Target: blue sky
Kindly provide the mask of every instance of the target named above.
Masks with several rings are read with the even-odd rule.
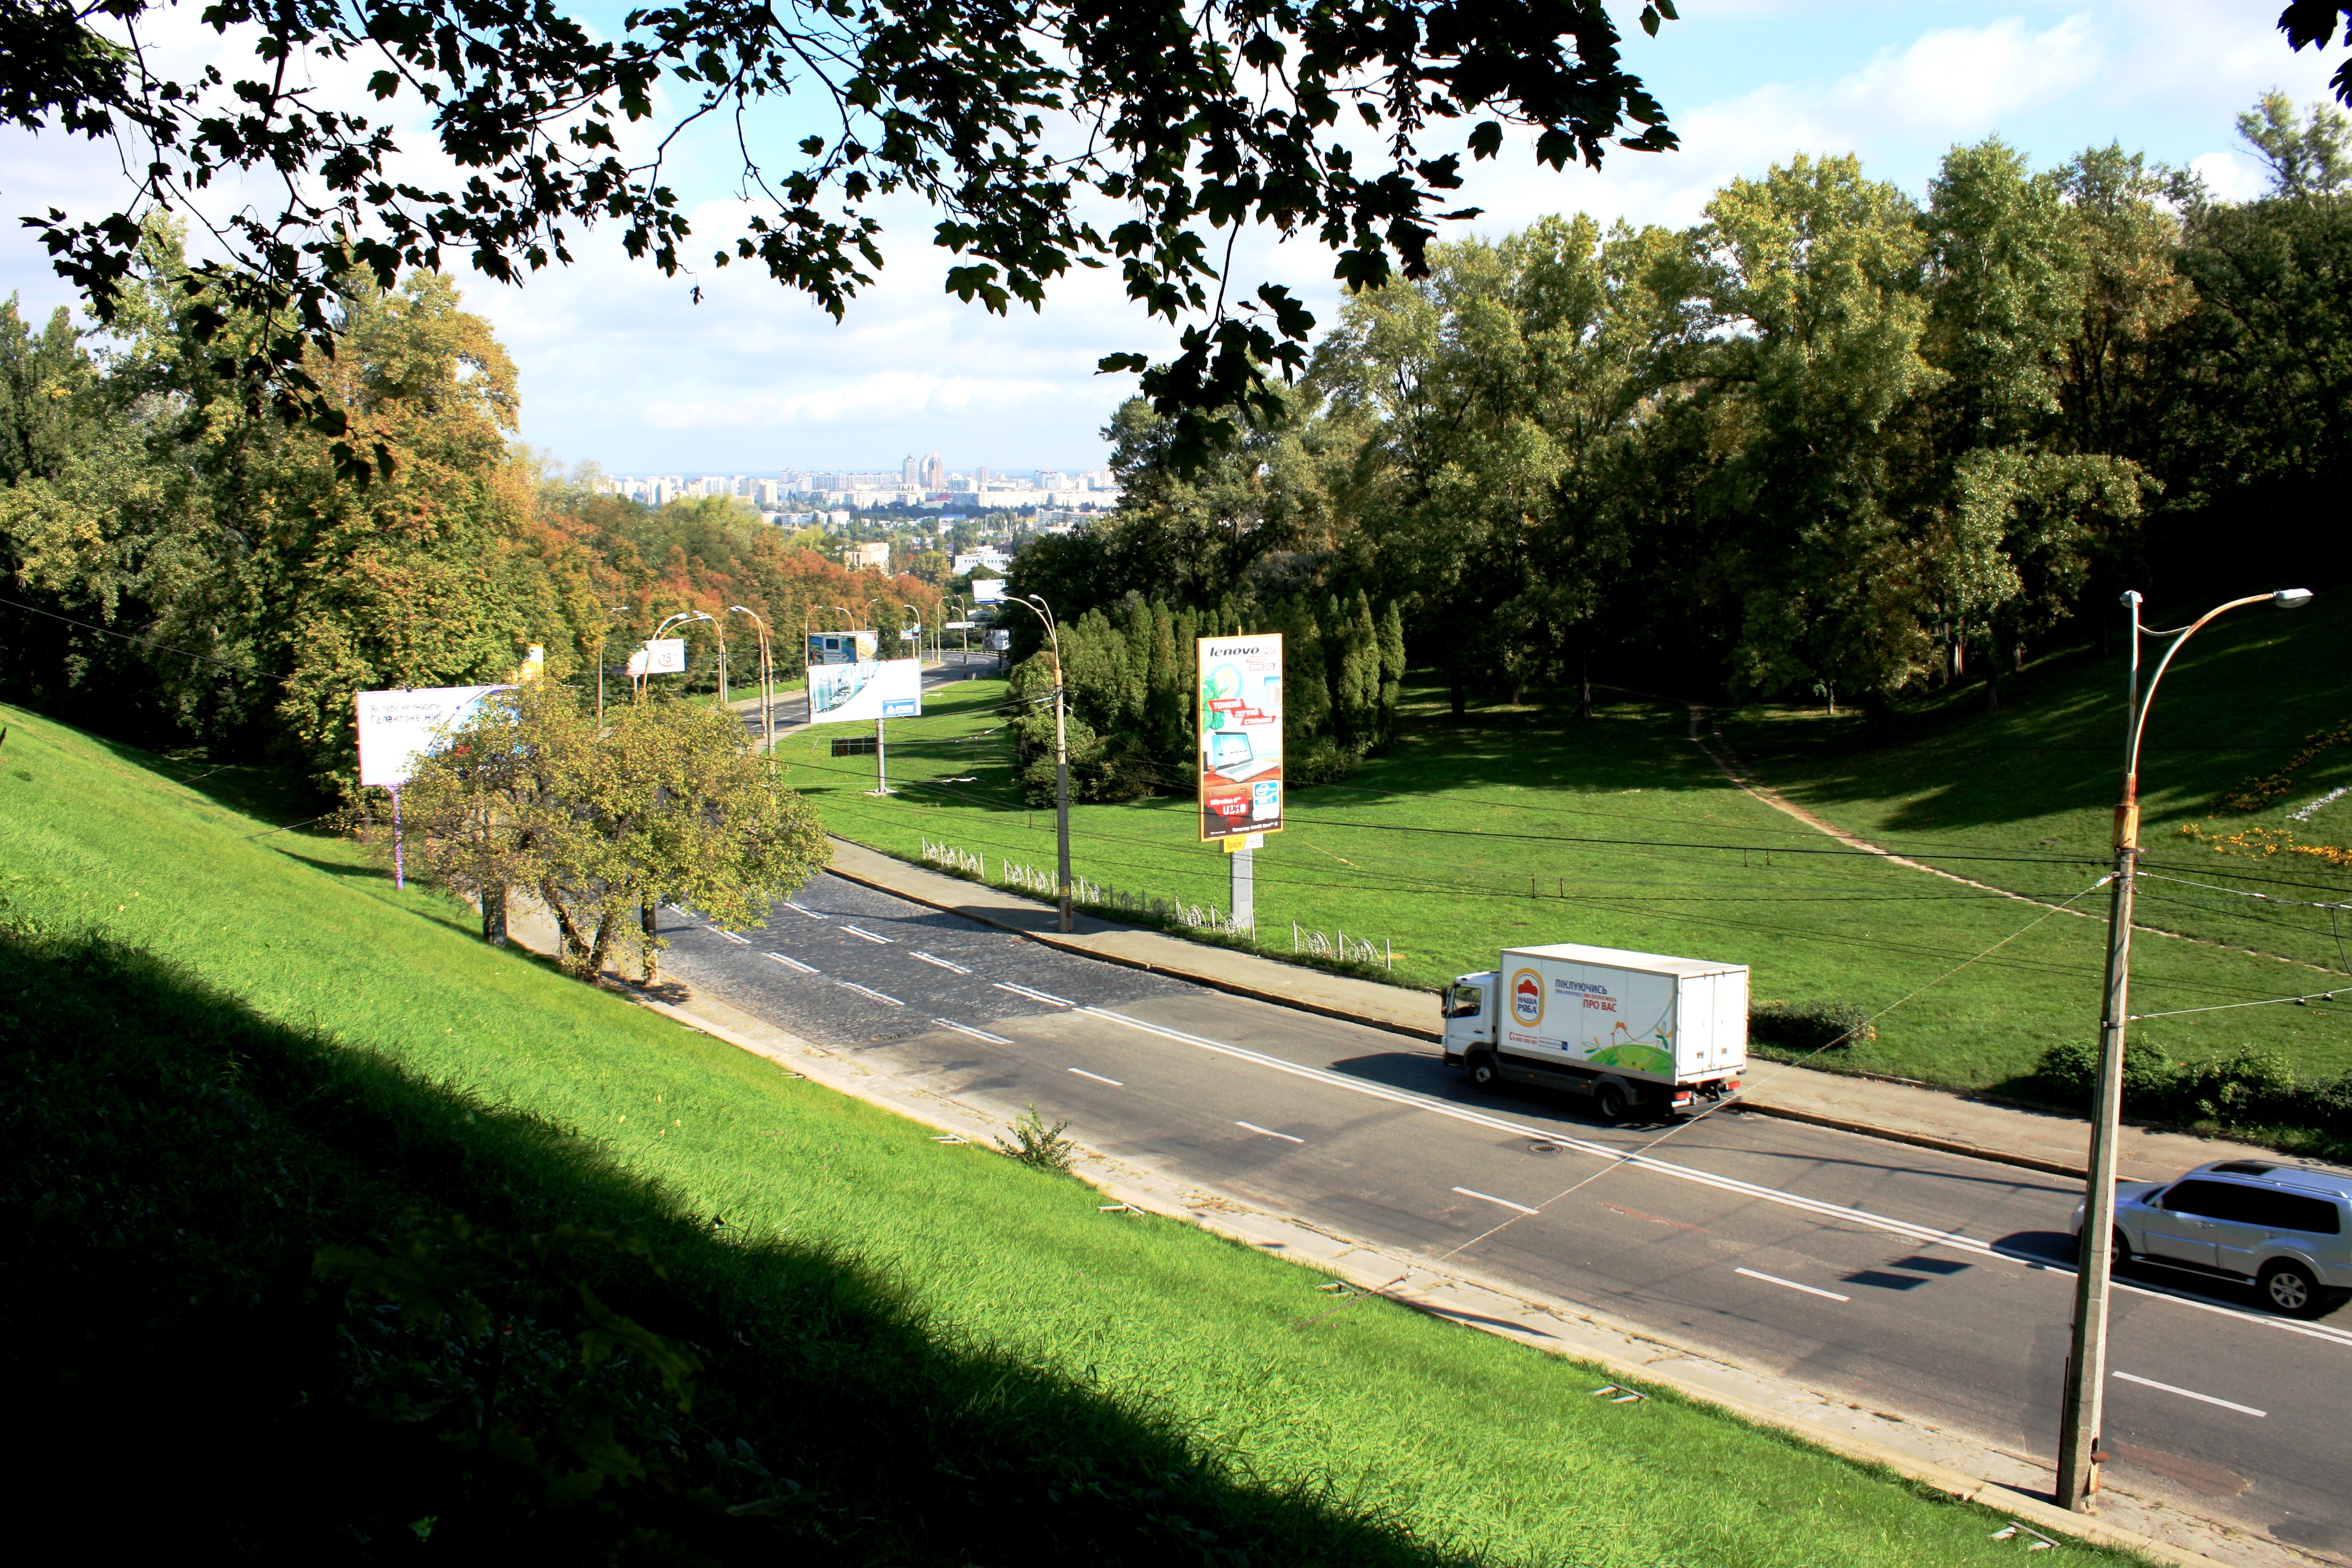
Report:
[[[1140,320],[1103,274],[1070,279],[1042,312],[995,319],[941,294],[944,266],[919,206],[884,206],[889,267],[841,324],[740,268],[669,280],[592,235],[576,267],[512,289],[471,279],[467,300],[493,320],[522,372],[522,438],[567,463],[590,460],[613,472],[772,471],[781,467],[893,467],[903,454],[939,451],[952,468],[1093,467],[1105,457],[1097,431],[1132,381],[1093,373],[1101,353],[1163,346],[1165,329]],[[2273,85],[2306,102],[2319,97],[2342,52],[2290,54],[2274,27],[2279,0],[2146,0],[2086,4],[1859,3],[1855,0],[1683,0],[1681,18],[1650,40],[1629,26],[1628,59],[1668,109],[1685,147],[1675,154],[1615,156],[1601,172],[1535,170],[1523,153],[1480,166],[1469,197],[1489,211],[1467,229],[1497,235],[1549,211],[1686,225],[1727,177],[1757,174],[1799,152],[1858,152],[1870,174],[1920,193],[1946,148],[1997,133],[2045,166],[2109,140],[2201,173],[2222,195],[2253,195],[2261,182],[2231,128],[2234,116]],[[110,162],[85,148],[16,138],[0,142],[0,200],[15,214],[48,205],[91,211],[110,189]],[[1308,245],[1246,247],[1235,270],[1291,284],[1328,323],[1336,314],[1328,257]],[[676,167],[705,249],[732,229],[730,169],[714,138]],[[13,225],[0,230],[0,285],[42,313],[70,298],[29,237]]]

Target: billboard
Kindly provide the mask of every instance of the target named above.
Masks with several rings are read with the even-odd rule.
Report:
[[[820,723],[919,716],[921,661],[914,659],[887,661],[812,666],[809,674],[810,723]]]
[[[972,598],[976,604],[993,604],[1005,602],[1004,581],[975,578],[971,583]]]
[[[1202,842],[1281,830],[1283,805],[1283,638],[1278,635],[1244,637],[1209,637],[1197,640],[1201,838]]]
[[[632,673],[647,675],[656,674],[684,673],[687,668],[687,644],[684,638],[664,638],[647,641],[641,651],[645,661],[641,669],[635,668],[636,657],[632,658]]]
[[[871,629],[842,632],[812,633],[807,636],[807,664],[811,666],[871,663],[878,658],[879,644],[878,634]]]
[[[410,778],[417,757],[474,717],[484,696],[510,688],[499,684],[455,688],[361,691],[355,694],[361,784],[395,789]]]

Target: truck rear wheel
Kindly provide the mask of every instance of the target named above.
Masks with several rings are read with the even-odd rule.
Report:
[[[1494,1056],[1486,1051],[1470,1053],[1467,1061],[1470,1081],[1475,1088],[1484,1090],[1495,1089],[1501,1081],[1498,1065]]]
[[[1627,1114],[1628,1100],[1624,1089],[1614,1083],[1603,1082],[1595,1089],[1593,1097],[1596,1111],[1602,1121],[1612,1125],[1622,1121]]]

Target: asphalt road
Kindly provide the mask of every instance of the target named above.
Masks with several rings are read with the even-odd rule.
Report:
[[[777,1026],[968,1100],[1006,1110],[1033,1103],[1088,1144],[1369,1240],[1438,1256],[1881,1410],[1911,1415],[2051,1460],[2073,1300],[2067,1224],[2080,1188],[2061,1179],[1751,1114],[1722,1114],[1684,1126],[1634,1163],[1621,1157],[1657,1141],[1666,1124],[1607,1128],[1575,1100],[1532,1089],[1477,1094],[1425,1044],[1078,957],[826,876],[753,933],[730,934],[666,910],[674,972]],[[2282,1540],[2352,1556],[2352,1309],[2298,1323],[2256,1310],[2251,1291],[2145,1268],[2129,1273],[2115,1304],[2105,1435],[2119,1485],[2268,1530]]]

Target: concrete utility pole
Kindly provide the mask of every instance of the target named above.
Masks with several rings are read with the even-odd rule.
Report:
[[[1260,836],[1246,836],[1241,839],[1239,847],[1233,847],[1234,841],[1228,840],[1230,879],[1230,916],[1234,924],[1243,929],[1255,930],[1254,886],[1254,839]]]
[[[1068,812],[1068,773],[1066,725],[1066,688],[1059,658],[1057,627],[1049,605],[1040,597],[1034,595],[1010,598],[1005,602],[1022,604],[1038,616],[1048,635],[1052,647],[1055,675],[1054,695],[1055,724],[1058,928],[1063,934],[1074,931],[1074,916]]]
[[[2110,930],[2103,993],[2100,1047],[2084,1215],[2079,1242],[2076,1296],[2059,1449],[2058,1502],[2074,1511],[2095,1512],[2099,1465],[2109,1456],[2097,1445],[2102,1425],[2114,1247],[2116,1163],[2127,1026],[2128,962],[2138,839],[2137,766],[2148,708],[2167,668],[2190,636],[2229,610],[2265,602],[2291,610],[2311,601],[2309,590],[2295,588],[2230,600],[2181,628],[2151,632],[2139,622],[2140,594],[2128,591],[2120,598],[2131,623],[2123,784],[2115,818]],[[2138,689],[2141,638],[2147,636],[2172,637],[2142,697]]]

